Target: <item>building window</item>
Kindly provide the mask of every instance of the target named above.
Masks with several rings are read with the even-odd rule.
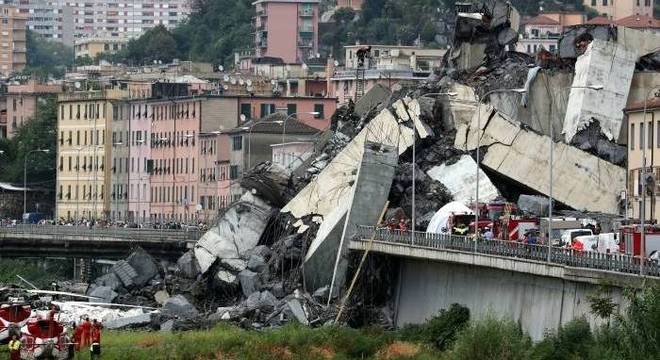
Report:
[[[230,168],[230,179],[237,179],[239,176],[238,166],[236,165],[231,165]]]
[[[646,148],[648,149],[652,149],[653,139],[652,133],[653,134],[652,122],[649,121],[647,127],[646,131],[647,133],[647,141]]]
[[[639,130],[640,148],[640,150],[643,150],[646,146],[644,143],[644,124],[642,123],[640,123]]]
[[[251,119],[252,115],[251,114],[251,104],[241,104],[240,109],[240,114],[245,116],[246,120],[247,120]]]
[[[603,0],[602,3],[603,6],[608,6],[608,0]]]
[[[633,122],[630,126],[630,150],[634,150],[635,146],[635,125]]]
[[[324,104],[315,104],[314,107],[314,112],[318,113],[314,116],[317,119],[323,119],[324,117]]]
[[[234,151],[238,151],[242,150],[242,136],[236,136],[232,138],[232,150]]]
[[[287,104],[287,115],[290,116],[291,116],[297,113],[297,104]]]
[[[276,111],[275,106],[275,104],[261,104],[260,107],[261,113],[261,117],[264,117],[269,115],[275,112]]]
[[[597,0],[591,0],[591,5],[592,7],[597,6]]]

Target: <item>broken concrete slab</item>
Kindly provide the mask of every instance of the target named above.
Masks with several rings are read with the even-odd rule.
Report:
[[[247,297],[248,296],[259,290],[260,286],[260,282],[259,275],[256,273],[246,269],[242,271],[238,274],[238,279],[240,283],[243,294]]]
[[[386,102],[390,98],[391,94],[391,90],[381,84],[377,84],[374,86],[356,102],[354,110],[357,115],[362,117],[363,116],[373,109]]]
[[[266,263],[263,257],[262,257],[258,255],[251,255],[249,259],[247,264],[247,268],[256,272],[262,272],[266,267]]]
[[[112,271],[121,281],[124,286],[128,288],[135,284],[134,280],[138,275],[136,271],[129,263],[124,260],[120,260],[112,266]]]
[[[623,110],[625,108],[635,67],[637,56],[636,52],[616,43],[594,40],[588,46],[584,54],[578,57],[575,67],[575,75],[569,97],[564,123],[563,132],[566,143],[571,143],[576,133],[587,127],[593,119],[598,120],[603,134],[611,141],[616,141],[619,137],[624,117]],[[604,86],[603,90],[597,91],[592,89],[578,88],[594,85]]]
[[[271,254],[271,251],[269,247],[264,245],[258,245],[251,250],[247,252],[246,256],[256,255],[260,256],[265,259]]]
[[[116,329],[132,328],[144,326],[150,324],[151,320],[151,314],[146,313],[142,314],[128,317],[122,317],[111,320],[104,323],[104,327],[111,330]]]
[[[338,290],[343,288],[348,260],[348,243],[358,225],[375,224],[388,197],[398,160],[397,148],[376,143],[367,142],[362,153],[362,158],[356,176],[355,184],[352,188],[352,193],[346,201],[345,206],[338,206],[335,212],[328,217],[321,226],[305,257],[305,282],[311,288],[318,288],[326,285],[330,285],[332,295],[336,295]]]
[[[219,270],[216,274],[215,279],[217,283],[222,284],[233,284],[237,281],[237,276],[230,272],[225,270]]]
[[[182,275],[187,278],[192,279],[196,278],[200,272],[200,268],[198,263],[192,250],[187,252],[183,255],[177,260],[177,266]]]
[[[246,261],[242,259],[221,259],[220,263],[222,267],[235,272],[239,272],[245,270],[247,267],[247,261]]]
[[[160,290],[155,293],[154,294],[154,298],[157,303],[161,305],[164,305],[167,300],[168,300],[170,296],[167,291],[163,290]]]
[[[112,303],[114,299],[118,296],[117,292],[113,291],[113,289],[107,286],[95,286],[88,294],[88,296],[94,297],[102,299],[102,302],[108,303]]]
[[[310,325],[306,314],[299,300],[297,299],[291,299],[286,301],[286,305],[292,316],[300,323],[304,325]]]
[[[169,332],[173,330],[174,324],[174,320],[167,320],[160,325],[160,331],[167,332]]]
[[[549,198],[535,195],[526,195],[524,194],[519,197],[517,204],[519,210],[526,214],[530,214],[541,217],[548,216],[549,204]]]
[[[133,281],[136,286],[142,286],[146,284],[157,275],[159,274],[159,268],[154,258],[141,248],[138,248],[132,252],[126,260],[136,272],[137,276],[133,278]]]
[[[196,316],[199,314],[199,311],[187,300],[185,296],[179,294],[171,297],[166,300],[163,306],[163,313],[168,315],[175,316],[182,318],[188,318]]]
[[[239,258],[255,247],[266,227],[272,208],[262,200],[248,192],[242,196],[241,200],[233,204],[218,221],[218,225],[206,232],[195,245],[194,252],[202,273],[206,273],[211,266],[218,258],[223,259],[227,258],[232,259]]]
[[[117,275],[113,272],[109,272],[109,273],[103,275],[95,279],[94,284],[100,286],[106,286],[112,289],[112,290],[116,290],[122,287],[124,285],[123,284]]]
[[[481,146],[487,146],[483,159],[482,165],[538,192],[547,195],[549,191],[549,152],[550,138],[522,128],[520,124],[498,113],[484,112]],[[626,169],[610,163],[588,153],[563,143],[555,143],[553,169],[554,182],[553,197],[557,201],[575,209],[613,214],[618,214],[618,197],[621,191],[625,189]],[[476,115],[473,123],[462,137],[457,136],[455,145],[459,148],[473,151],[476,145],[476,126]],[[548,174],[544,177],[539,174]]]
[[[457,83],[451,83],[448,88],[447,92],[454,92],[456,95],[452,97],[442,97],[438,98],[442,105],[442,128],[450,131],[456,129],[459,124],[468,124],[470,123],[476,109],[477,99],[474,89],[469,86]]]
[[[444,164],[431,168],[427,173],[431,178],[442,183],[450,192],[454,200],[465,204],[469,204],[475,200],[476,192],[476,177],[477,165],[473,158],[468,155],[464,155],[456,162],[452,164]],[[479,200],[487,203],[492,201],[500,196],[499,192],[485,173],[479,167]]]
[[[290,213],[298,219],[308,215],[315,215],[326,216],[347,200],[350,195],[355,175],[364,150],[365,140],[372,142],[398,147],[398,153],[400,154],[407,150],[412,144],[414,137],[412,128],[400,123],[389,110],[383,109],[376,117],[372,119],[348,145],[340,152],[335,157],[321,172],[282,209],[282,213]]]

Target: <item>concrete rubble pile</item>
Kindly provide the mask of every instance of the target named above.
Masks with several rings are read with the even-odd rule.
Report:
[[[378,87],[362,101],[339,108],[332,118],[331,130],[317,144],[316,152],[291,174],[270,163],[259,164],[239,182],[245,191],[240,200],[224,210],[215,225],[175,264],[159,264],[140,249],[90,285],[89,293],[115,303],[139,304],[161,308],[158,314],[137,314],[134,320],[123,320],[118,326],[149,326],[166,331],[208,326],[219,321],[229,321],[254,330],[294,321],[315,327],[335,321],[338,303],[354,274],[356,258],[348,249],[359,225],[376,225],[385,204],[389,202],[388,218],[414,219],[416,230],[424,230],[434,212],[455,199],[470,207],[475,201],[477,170],[479,174],[479,202],[504,201],[516,203],[525,214],[547,216],[550,178],[550,146],[553,145],[553,198],[558,209],[616,214],[620,213],[619,194],[625,187],[625,140],[621,110],[627,102],[642,100],[653,85],[659,56],[651,53],[660,47],[656,37],[628,29],[586,26],[571,28],[561,41],[559,54],[534,57],[509,51],[518,37],[519,14],[506,0],[485,0],[459,6],[453,49],[447,53],[444,68],[419,87],[391,92]],[[347,303],[347,323],[391,324],[393,265],[385,257],[373,257],[358,279],[354,298]],[[499,93],[483,98],[489,90],[523,88],[527,93]],[[416,192],[413,213],[413,178]],[[601,90],[584,89],[601,84]]]

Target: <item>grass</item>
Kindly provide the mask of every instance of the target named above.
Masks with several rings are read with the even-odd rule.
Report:
[[[312,329],[298,325],[288,325],[278,329],[259,331],[246,331],[230,325],[222,324],[210,330],[204,331],[173,332],[121,331],[105,331],[102,340],[102,359],[113,359],[149,360],[156,359],[257,359],[261,360],[312,359],[438,359],[441,354],[426,345],[397,340],[394,333],[376,329],[366,328],[357,330],[348,328],[328,327]],[[88,359],[89,354],[84,351],[80,359]],[[5,345],[0,352],[0,359],[5,353]]]

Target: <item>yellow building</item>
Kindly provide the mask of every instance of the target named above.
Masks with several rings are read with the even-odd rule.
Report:
[[[112,172],[111,165],[113,104],[129,96],[126,89],[113,88],[93,91],[77,91],[61,94],[58,98],[58,142],[57,159],[58,163],[57,176],[56,217],[67,219],[93,219],[107,218],[110,210],[110,185]]]
[[[17,8],[9,6],[0,6],[0,73],[6,76],[14,72],[18,72],[24,69],[26,62],[26,27],[27,17],[23,14],[18,12]]]
[[[77,39],[74,43],[74,53],[76,58],[87,56],[94,58],[101,53],[114,53],[124,48],[127,44],[127,40],[123,38],[113,38],[109,37],[105,38],[97,37],[85,38]]]
[[[619,19],[634,15],[645,15],[653,18],[654,0],[583,0],[583,4],[597,11],[599,14],[607,16],[611,20]]]
[[[646,151],[646,165],[653,177],[647,182],[648,186],[646,201],[646,220],[656,220],[660,217],[658,213],[659,208],[658,197],[660,190],[659,182],[660,178],[660,96],[648,100],[646,104],[647,110],[644,117],[644,102],[639,102],[629,105],[625,111],[628,119],[628,187],[627,191],[628,205],[628,216],[639,220],[642,206],[642,185],[643,153],[642,146]],[[642,126],[646,120],[646,127]]]

